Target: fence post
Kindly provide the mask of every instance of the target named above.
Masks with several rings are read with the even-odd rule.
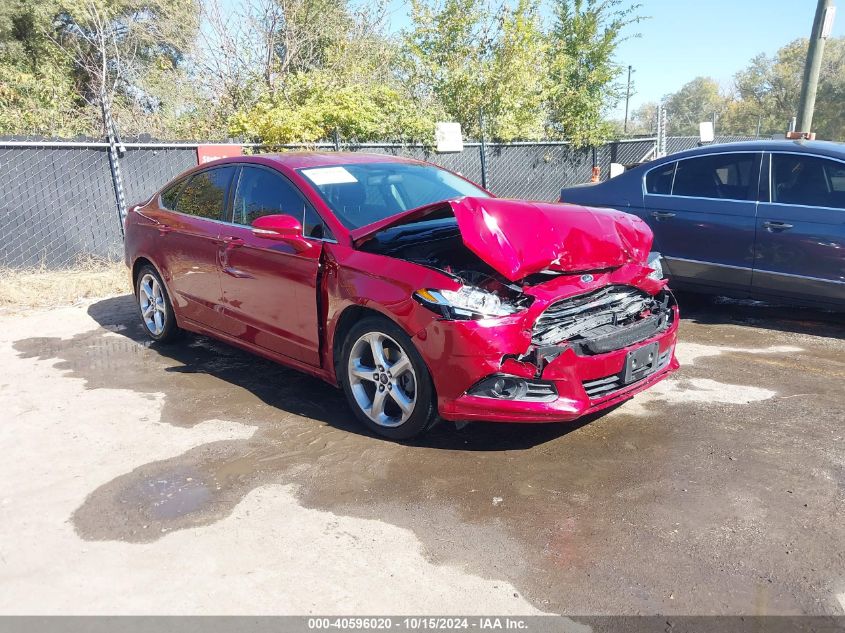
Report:
[[[486,144],[484,130],[484,126],[483,111],[479,109],[480,142],[480,156],[481,178],[481,184],[484,189],[488,189],[487,167],[486,156]]]
[[[106,135],[109,145],[109,162],[118,213],[120,234],[122,240],[124,236],[124,221],[126,214],[126,207],[125,196],[119,162],[118,146],[123,147],[111,114],[110,104],[104,88],[100,94],[100,99]]]

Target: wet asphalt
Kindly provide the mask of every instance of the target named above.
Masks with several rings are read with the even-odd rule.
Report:
[[[13,343],[19,357],[50,360],[69,377],[84,379],[87,389],[126,389],[143,394],[164,394],[160,423],[189,428],[211,418],[257,426],[253,437],[203,444],[173,458],[142,465],[94,489],[69,519],[80,538],[92,541],[154,542],[166,533],[220,522],[251,491],[266,484],[295,483],[303,506],[350,516],[374,519],[410,529],[423,544],[427,558],[438,564],[454,564],[477,575],[509,581],[537,608],[557,613],[844,613],[838,596],[845,594],[845,324],[841,314],[681,295],[681,369],[660,391],[579,423],[540,425],[498,424],[440,425],[422,439],[399,445],[372,436],[356,423],[340,392],[319,381],[202,337],[188,336],[173,346],[146,342],[130,296],[103,299],[88,306],[88,315],[102,327],[67,338],[31,337]]]

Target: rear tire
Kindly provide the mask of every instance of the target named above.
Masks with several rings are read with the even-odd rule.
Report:
[[[338,371],[347,401],[358,419],[374,433],[393,440],[407,440],[422,434],[438,421],[435,391],[428,368],[408,335],[394,323],[382,317],[367,317],[354,325],[348,333],[343,344]]]
[[[171,342],[179,337],[182,331],[178,328],[170,299],[165,286],[158,272],[150,265],[144,265],[138,272],[135,287],[136,306],[138,306],[140,319],[146,334],[153,340],[163,343]]]

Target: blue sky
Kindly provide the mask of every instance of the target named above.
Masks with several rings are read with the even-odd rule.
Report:
[[[617,60],[622,66],[633,66],[633,80],[636,93],[631,100],[632,109],[647,101],[657,101],[665,94],[675,91],[688,81],[700,75],[710,76],[727,87],[734,73],[743,68],[752,57],[762,52],[772,55],[780,47],[798,37],[809,37],[817,0],[639,0],[642,5],[641,14],[651,17],[632,27],[632,32],[641,32],[641,37],[623,42],[618,51]],[[390,0],[391,30],[398,31],[408,25],[406,3],[399,0]],[[834,36],[845,36],[845,2],[839,1],[833,31]],[[624,109],[624,103],[619,110],[620,118]]]

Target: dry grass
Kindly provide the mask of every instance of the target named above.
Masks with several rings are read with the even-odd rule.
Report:
[[[130,283],[127,269],[123,263],[91,257],[80,259],[72,268],[61,270],[51,270],[43,268],[19,269],[0,268],[0,309],[7,312],[28,308],[42,308],[73,304],[87,299],[131,292]]]

